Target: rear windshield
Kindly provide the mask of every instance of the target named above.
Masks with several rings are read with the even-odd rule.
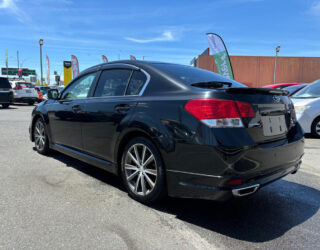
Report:
[[[178,80],[188,85],[190,85],[194,83],[205,82],[228,82],[232,83],[232,87],[248,87],[246,86],[233,80],[224,77],[216,73],[209,71],[189,66],[179,65],[175,64],[155,63],[154,66],[163,72],[177,80]],[[228,87],[225,84],[224,87]]]
[[[16,85],[23,88],[33,88],[34,87],[31,83],[21,82],[17,82]]]
[[[0,88],[11,88],[11,86],[7,78],[0,78]]]

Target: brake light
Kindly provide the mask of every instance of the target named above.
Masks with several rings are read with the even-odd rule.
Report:
[[[23,88],[19,86],[18,86],[17,86],[12,89],[17,90],[19,90]]]
[[[211,127],[243,127],[241,118],[250,118],[255,116],[254,110],[251,105],[247,103],[230,100],[218,99],[195,99],[187,102],[185,106],[185,110],[195,117],[200,120],[207,125]]]

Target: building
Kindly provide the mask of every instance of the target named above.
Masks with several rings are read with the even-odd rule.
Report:
[[[274,75],[274,69],[275,57],[257,56],[230,56],[231,63],[233,68],[234,76],[235,80],[252,87],[259,87],[273,83]],[[320,78],[320,57],[277,57],[277,66],[276,83],[286,83],[297,82],[310,83]],[[214,72],[218,72],[212,55],[199,55],[197,61],[197,67],[209,70]]]

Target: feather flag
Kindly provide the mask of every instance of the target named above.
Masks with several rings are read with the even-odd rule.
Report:
[[[71,58],[71,62],[73,77],[74,79],[79,73],[79,64],[78,60],[76,56],[72,55]]]
[[[108,63],[108,60],[106,56],[104,55],[102,55],[102,59],[103,63]]]
[[[218,35],[214,33],[207,33],[208,43],[209,41],[210,49],[212,50],[215,62],[217,67],[218,73],[230,79],[234,79],[233,71],[229,55],[225,45],[221,37]]]
[[[46,84],[49,85],[50,85],[50,71],[49,58],[47,54],[46,56],[47,70],[47,75],[46,73],[47,79],[47,80]]]

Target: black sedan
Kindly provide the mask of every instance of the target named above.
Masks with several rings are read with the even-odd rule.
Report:
[[[67,85],[61,93],[54,89],[48,91],[48,100],[40,104],[33,110],[30,128],[30,137],[39,153],[46,154],[51,148],[113,173],[122,177],[125,186],[130,196],[141,202],[153,202],[166,196],[225,200],[235,196],[244,196],[254,193],[261,187],[290,173],[295,173],[300,166],[304,146],[303,133],[296,119],[293,105],[285,91],[259,88],[250,88],[212,72],[192,67],[174,64],[139,61],[118,61],[92,67],[84,71]]]
[[[8,108],[13,101],[13,92],[12,87],[9,81],[8,82],[8,78],[2,77],[0,77],[0,104],[1,104],[3,108]]]

